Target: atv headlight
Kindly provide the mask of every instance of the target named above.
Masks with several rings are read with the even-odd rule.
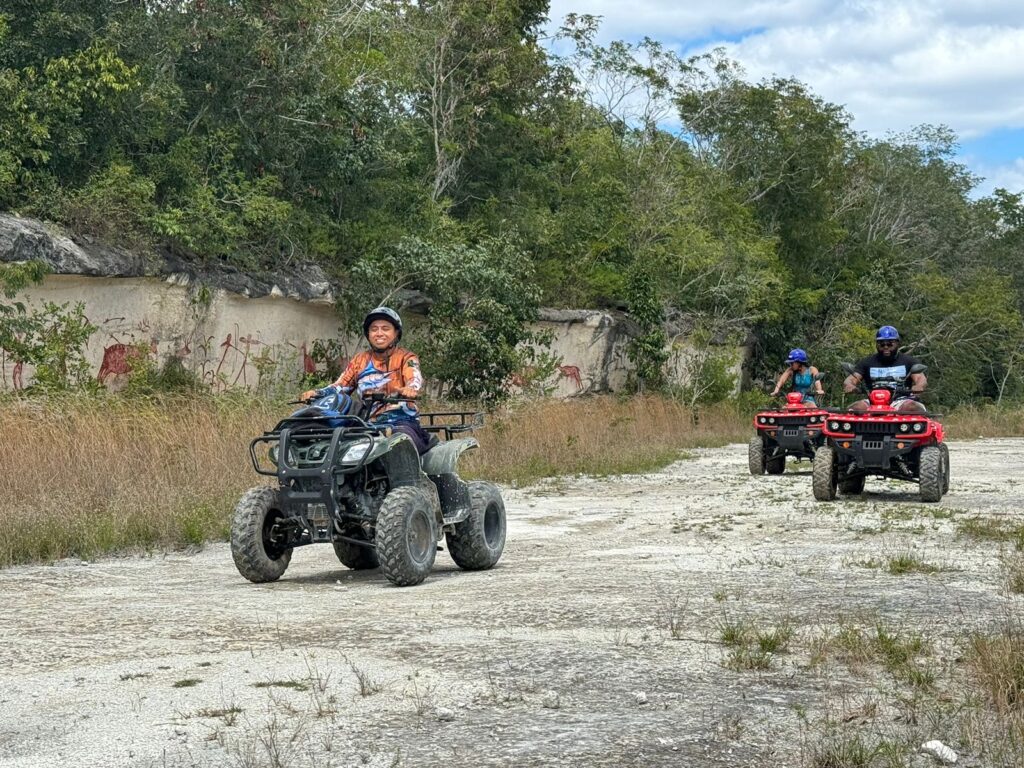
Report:
[[[834,431],[838,431],[840,426],[838,422],[833,421],[832,423],[831,421],[830,428]]]
[[[767,422],[767,418],[765,417],[760,417],[759,419],[759,423],[764,424],[768,423]]]
[[[906,432],[910,429],[910,425],[906,423],[902,423],[900,426],[900,431],[902,432]]]
[[[916,422],[913,426],[914,432],[922,432],[925,428],[925,424],[922,422]]]
[[[852,428],[850,423],[849,422],[845,422],[842,427],[844,431],[851,431]]]
[[[776,418],[772,417],[768,419],[768,420],[770,424],[774,424],[775,423],[775,419]]]
[[[341,463],[355,463],[363,459],[366,455],[371,447],[369,443],[363,442],[350,445],[345,451],[341,459]]]

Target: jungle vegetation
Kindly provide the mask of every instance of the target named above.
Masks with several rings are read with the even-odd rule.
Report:
[[[137,249],[165,249],[250,270],[276,270],[299,260],[317,261],[345,286],[344,309],[354,316],[400,289],[420,290],[432,300],[429,360],[440,370],[455,370],[454,361],[487,361],[496,382],[521,364],[527,324],[540,306],[615,308],[629,312],[643,330],[631,349],[640,389],[664,386],[665,350],[677,335],[702,343],[755,339],[754,377],[777,370],[789,346],[805,346],[825,369],[870,350],[876,326],[898,325],[910,351],[932,365],[937,396],[947,403],[1017,399],[1024,393],[1024,200],[1019,193],[971,194],[979,180],[955,160],[957,136],[938,125],[873,139],[854,131],[851,115],[791,78],[753,82],[720,52],[684,59],[651,40],[597,44],[597,19],[574,16],[550,25],[547,0],[75,0],[5,0],[0,7],[0,209],[56,221],[81,234]],[[713,399],[722,393],[712,385],[690,399]],[[719,360],[709,354],[707,380],[714,381]]]

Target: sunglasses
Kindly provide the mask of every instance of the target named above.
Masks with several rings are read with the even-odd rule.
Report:
[[[875,346],[882,347],[895,347],[898,343],[895,341],[877,341]]]

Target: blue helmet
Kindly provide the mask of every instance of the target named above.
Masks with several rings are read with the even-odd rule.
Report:
[[[899,333],[895,327],[888,325],[886,325],[879,328],[876,337],[876,341],[888,340],[895,341],[899,341],[900,339]]]
[[[791,350],[786,360],[787,365],[796,362],[806,363],[810,360],[807,354],[803,349],[797,348]]]

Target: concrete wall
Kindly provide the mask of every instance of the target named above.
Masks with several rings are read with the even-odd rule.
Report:
[[[275,291],[253,298],[220,288],[201,288],[182,275],[168,277],[113,277],[53,274],[24,294],[29,304],[84,302],[86,317],[100,329],[91,338],[86,352],[95,374],[106,386],[117,388],[126,382],[130,358],[139,345],[160,363],[174,356],[216,390],[232,387],[289,386],[315,365],[311,355],[316,340],[331,340],[338,357],[345,358],[362,348],[363,340],[340,335],[339,321],[329,297],[304,300]],[[625,349],[637,329],[622,313],[578,310],[543,310],[536,329],[551,333],[551,352],[561,363],[538,388],[560,397],[621,390],[628,382],[630,366]],[[680,339],[673,343],[669,369],[675,383],[685,385],[706,356]],[[31,370],[18,371],[0,354],[0,388],[11,389],[31,382]],[[742,347],[728,350],[738,373],[744,357]]]
[[[74,275],[50,275],[43,283],[24,292],[28,304],[35,306],[46,300],[61,304],[83,302],[87,318],[99,328],[89,341],[86,354],[97,375],[114,388],[123,383],[125,363],[126,346],[144,345],[159,362],[175,356],[217,391],[232,386],[256,387],[263,379],[297,380],[310,362],[307,358],[315,339],[339,339],[343,351],[353,348],[338,337],[339,321],[330,302],[309,302],[281,296],[269,295],[251,299],[222,289],[194,289],[178,281],[146,277],[132,278],[90,277]],[[0,385],[9,388],[16,385],[14,366],[6,359]],[[25,384],[31,381],[31,370],[22,373]]]

